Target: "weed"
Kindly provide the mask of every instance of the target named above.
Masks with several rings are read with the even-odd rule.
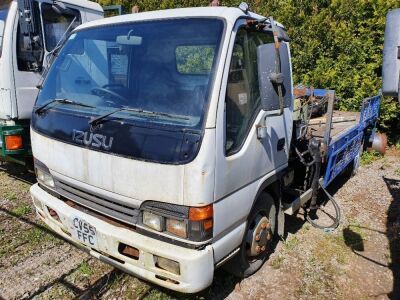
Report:
[[[307,297],[312,296],[317,299],[326,298],[332,294],[338,295],[339,289],[335,278],[341,274],[342,270],[339,264],[344,264],[347,259],[347,253],[342,237],[335,235],[326,235],[317,241],[316,241],[311,251],[311,255],[307,256],[308,258],[301,262],[303,271],[302,286],[296,292],[300,297],[298,298],[305,298],[301,296],[307,295]]]
[[[295,236],[292,237],[287,239],[283,241],[283,244],[286,250],[290,251],[294,250],[299,243],[299,239]]]
[[[284,261],[284,257],[282,255],[278,255],[278,256],[272,259],[271,262],[271,266],[275,269],[280,269],[282,266]]]
[[[83,261],[79,266],[77,269],[77,271],[81,274],[85,276],[89,276],[93,274],[93,271],[87,261]]]
[[[311,225],[309,223],[305,223],[302,227],[300,231],[303,235],[304,234],[311,229]]]
[[[387,157],[383,157],[383,166],[384,168],[388,168],[392,165],[391,164],[388,159]]]
[[[5,199],[10,200],[8,201],[13,201],[17,200],[17,196],[16,192],[9,190],[11,191],[6,191],[4,195]]]
[[[400,151],[400,139],[396,142],[395,147],[398,151],[399,149]]]
[[[395,175],[400,176],[400,168],[399,168],[395,170]]]
[[[364,151],[361,157],[361,165],[368,165],[373,163],[373,162],[378,160],[382,158],[383,156],[379,152],[373,151]]]
[[[336,260],[340,264],[345,264],[347,261],[347,257],[346,246],[343,237],[339,235],[325,235],[323,240],[318,241],[314,250],[316,257],[319,261],[331,261],[332,259]]]
[[[1,258],[7,254],[8,253],[8,249],[0,249],[0,258]]]
[[[43,241],[43,236],[44,238],[45,234],[41,229],[37,228],[32,228],[28,230],[27,230],[25,235],[24,236],[25,240],[26,240],[31,244],[36,245],[40,242]]]
[[[164,293],[157,289],[151,289],[151,291],[146,295],[144,299],[149,300],[166,300],[171,299],[168,295]]]
[[[12,210],[12,214],[13,213],[18,217],[20,217],[27,214],[31,212],[31,206],[29,205],[23,205],[21,206],[20,206]]]

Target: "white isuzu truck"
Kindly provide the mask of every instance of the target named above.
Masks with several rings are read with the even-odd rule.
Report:
[[[200,291],[211,284],[215,269],[227,262],[229,270],[240,276],[249,276],[259,269],[273,249],[274,238],[284,233],[284,213],[293,214],[304,205],[310,220],[320,204],[317,197],[318,189],[326,186],[348,166],[356,166],[361,152],[373,135],[379,107],[380,96],[364,100],[361,112],[335,112],[333,91],[303,89],[299,98],[293,97],[289,40],[284,27],[272,19],[250,13],[244,3],[239,8],[215,7],[155,11],[109,18],[81,25],[72,32],[48,73],[33,110],[31,126],[32,147],[38,183],[31,187],[31,195],[39,217],[58,234],[103,261],[132,274],[173,290],[189,293]],[[322,115],[317,115],[308,107],[319,99],[328,105]]]
[[[93,2],[84,0],[67,0],[59,1],[37,0],[0,0],[0,159],[25,164],[27,160],[31,160],[31,153],[29,131],[29,125],[33,107],[38,91],[37,86],[41,78],[41,74],[48,66],[51,61],[51,56],[56,53],[65,36],[72,30],[82,23],[103,17],[103,10],[99,5]]]

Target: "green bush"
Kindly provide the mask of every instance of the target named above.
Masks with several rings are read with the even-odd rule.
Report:
[[[273,16],[287,27],[289,34],[292,39],[291,47],[293,63],[294,82],[321,88],[335,89],[338,97],[345,99],[340,102],[340,109],[358,110],[363,98],[377,94],[381,87],[381,69],[384,34],[385,16],[389,9],[400,7],[400,0],[311,0],[307,1],[289,0],[252,0],[248,2],[252,10],[265,16]],[[138,5],[142,11],[180,7],[204,6],[208,4],[208,0],[133,0],[98,0],[101,5],[122,4],[128,12],[133,5]],[[380,123],[380,127],[393,137],[400,132],[400,108],[397,102],[392,99],[386,98],[382,104]],[[222,0],[225,6],[238,6],[242,0]]]

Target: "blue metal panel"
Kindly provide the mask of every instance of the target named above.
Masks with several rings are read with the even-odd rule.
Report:
[[[379,113],[381,96],[379,95],[364,100],[361,109],[360,122],[353,127],[352,129],[347,131],[342,135],[337,138],[328,146],[327,153],[327,165],[324,177],[324,187],[327,187],[332,181],[338,175],[351,163],[358,154],[364,139],[365,129],[370,126],[375,126]]]
[[[321,98],[326,96],[330,93],[334,93],[335,92],[334,90],[322,89],[314,89],[306,88],[306,96],[309,96],[314,95],[316,97]]]

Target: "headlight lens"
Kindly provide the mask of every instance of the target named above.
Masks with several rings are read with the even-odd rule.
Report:
[[[46,172],[40,168],[36,168],[36,173],[38,181],[43,184],[49,187],[54,188],[55,186],[53,178],[51,174]]]
[[[158,231],[162,231],[163,229],[163,225],[164,221],[162,216],[157,215],[147,211],[143,212],[143,224],[153,229]]]
[[[186,222],[183,220],[169,219],[169,217],[166,221],[166,231],[175,235],[185,238],[187,238],[187,229]]]
[[[210,205],[202,207],[190,207],[152,201],[147,201],[142,206],[142,223],[149,228],[193,241],[198,242],[206,241],[212,238],[213,230],[213,205]]]

